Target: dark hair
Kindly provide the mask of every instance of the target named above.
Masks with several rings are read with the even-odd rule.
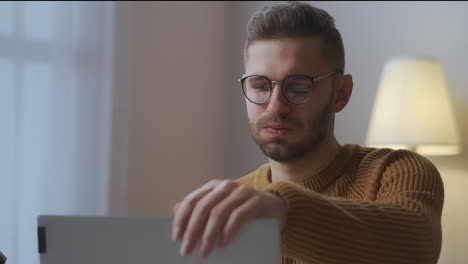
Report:
[[[244,58],[247,58],[247,50],[249,46],[253,41],[286,37],[287,38],[314,37],[316,36],[322,39],[323,47],[321,51],[322,57],[334,67],[344,71],[345,61],[345,57],[343,44],[341,36],[335,26],[333,17],[323,10],[304,3],[292,1],[284,4],[266,5],[253,14],[247,26],[247,40],[244,47]]]

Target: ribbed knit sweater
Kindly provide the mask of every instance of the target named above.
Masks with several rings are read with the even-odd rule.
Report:
[[[325,169],[303,181],[296,183],[281,182],[271,183],[271,172],[269,164],[265,164],[251,173],[235,181],[241,184],[258,190],[272,192],[285,199],[287,206],[287,213],[285,225],[281,233],[282,264],[337,263],[393,263],[437,263],[441,247],[441,217],[444,195],[443,183],[436,167],[424,157],[411,151],[370,148],[348,144],[341,147],[333,161]]]

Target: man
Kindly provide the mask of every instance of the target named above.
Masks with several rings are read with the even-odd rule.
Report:
[[[273,218],[278,220],[281,228],[282,263],[436,263],[440,253],[441,243],[441,215],[443,203],[443,185],[438,171],[427,159],[411,151],[369,148],[356,145],[340,145],[334,137],[334,116],[348,104],[353,86],[352,76],[344,73],[344,50],[341,37],[330,15],[324,11],[301,3],[291,2],[261,8],[248,23],[248,37],[244,51],[245,73],[240,81],[245,96],[251,135],[270,161],[255,171],[235,181],[213,180],[188,195],[174,207],[173,239],[183,239],[181,255],[189,254],[201,238],[201,255],[206,258],[218,237],[222,236],[222,246],[227,245],[246,222],[256,218]]]

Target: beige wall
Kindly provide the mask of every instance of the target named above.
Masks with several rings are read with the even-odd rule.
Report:
[[[215,177],[223,177],[224,161],[224,109],[228,44],[227,19],[227,9],[223,3],[171,2],[144,2],[130,3],[120,3],[118,16],[125,21],[128,32],[116,32],[117,38],[129,46],[119,46],[126,58],[119,61],[120,54],[116,51],[117,63],[124,64],[127,72],[122,71],[125,76],[117,76],[116,79],[127,79],[127,91],[121,91],[122,96],[127,96],[126,101],[128,112],[125,121],[115,120],[123,126],[127,122],[128,143],[126,147],[128,154],[127,167],[115,160],[114,168],[117,174],[127,169],[128,177],[128,214],[149,216],[160,215],[169,215],[173,204],[182,198],[185,193]],[[124,179],[113,181],[116,186],[122,187],[126,183]],[[113,208],[117,214],[126,211],[115,204]],[[124,148],[116,136],[114,142],[123,150]],[[123,112],[123,107],[115,106]],[[132,48],[130,55],[127,48]]]
[[[112,206],[114,214],[147,215],[170,215],[172,205],[190,191],[212,178],[236,178],[256,168],[266,160],[249,135],[243,96],[236,81],[243,72],[242,61],[242,48],[245,38],[245,25],[251,13],[265,2],[124,2],[118,4],[116,39],[116,95],[114,99],[113,180]],[[443,220],[444,230],[444,246],[440,263],[461,263],[468,260],[465,237],[468,237],[468,207],[464,201],[468,199],[468,147],[468,77],[466,70],[468,39],[466,32],[468,4],[461,2],[456,3],[428,2],[424,3],[372,2],[316,2],[316,6],[323,8],[334,16],[345,43],[347,64],[346,71],[354,76],[355,87],[351,101],[345,110],[337,115],[336,134],[340,142],[363,144],[381,69],[386,60],[396,55],[431,55],[439,58],[445,71],[465,151],[463,155],[445,158],[431,158],[440,169],[445,183],[446,197]]]

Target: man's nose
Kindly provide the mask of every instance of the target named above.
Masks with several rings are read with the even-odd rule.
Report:
[[[273,87],[271,97],[268,103],[267,111],[268,111],[276,115],[284,115],[288,114],[291,110],[291,104],[292,104],[285,96],[282,89],[281,83],[275,83]]]

